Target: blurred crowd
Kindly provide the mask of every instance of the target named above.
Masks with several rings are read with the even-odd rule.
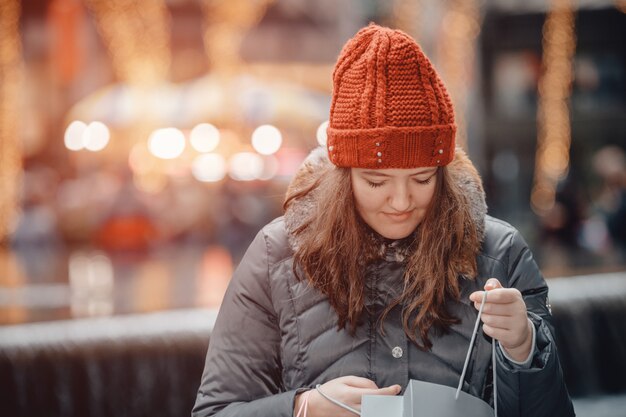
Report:
[[[576,267],[602,269],[602,266],[615,268],[626,263],[626,157],[623,149],[613,144],[599,149],[592,157],[590,184],[579,182],[580,177],[572,173],[564,180],[559,183],[554,207],[543,216],[539,218],[541,230],[537,244],[540,249],[539,256],[546,264]]]

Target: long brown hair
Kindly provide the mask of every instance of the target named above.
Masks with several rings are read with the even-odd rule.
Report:
[[[326,296],[337,315],[339,329],[348,326],[354,335],[364,308],[365,283],[363,279],[364,267],[379,257],[379,249],[357,211],[352,190],[350,169],[327,165],[314,175],[304,175],[305,179],[288,190],[284,206],[286,210],[298,199],[307,199],[315,206],[310,215],[293,231],[298,241],[294,256],[294,271],[299,279],[305,279]],[[476,251],[478,247],[479,235],[470,213],[469,205],[465,196],[451,179],[446,167],[438,168],[436,190],[424,218],[415,231],[411,254],[405,261],[404,289],[401,295],[387,306],[380,319],[381,326],[388,313],[399,304],[403,307],[403,329],[412,342],[421,349],[429,349],[433,346],[428,336],[430,328],[445,331],[458,320],[449,313],[445,303],[446,299],[459,299],[459,277],[473,278],[476,274]],[[417,339],[418,331],[422,344]]]

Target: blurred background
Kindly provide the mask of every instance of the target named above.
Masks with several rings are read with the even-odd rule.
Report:
[[[559,321],[558,301],[579,305],[577,312],[596,319],[575,326],[562,307],[563,326],[558,328],[569,386],[575,395],[610,395],[602,400],[607,414],[626,415],[613,394],[626,392],[626,2],[622,0],[0,0],[0,386],[15,397],[13,416],[41,406],[46,415],[109,415],[76,406],[74,389],[92,399],[97,388],[80,386],[76,372],[92,382],[99,379],[88,372],[71,371],[67,391],[29,395],[23,381],[36,381],[40,364],[18,369],[18,353],[31,348],[31,360],[43,354],[33,347],[70,342],[74,348],[97,323],[106,323],[107,337],[126,337],[149,316],[161,325],[174,317],[178,325],[155,330],[155,335],[201,321],[218,308],[233,270],[260,227],[282,213],[283,192],[309,150],[324,144],[332,84],[332,69],[342,44],[369,21],[401,29],[416,38],[448,86],[457,111],[458,143],[467,149],[484,179],[490,214],[512,223],[526,237],[549,284],[555,289],[555,317]],[[572,365],[582,361],[578,344],[590,341],[582,328],[597,331],[599,319],[613,349],[606,355],[588,346],[587,354],[604,358],[596,367],[614,372],[593,377]],[[202,364],[199,358],[188,363],[190,391],[198,386]],[[203,356],[210,329],[206,323],[188,330],[198,338]],[[134,415],[125,401],[110,409],[112,415]],[[604,308],[580,311],[581,294]],[[192,406],[184,394],[167,415]],[[91,370],[106,349],[83,361]],[[583,416],[595,400],[579,403]],[[48,371],[51,382],[65,371]]]

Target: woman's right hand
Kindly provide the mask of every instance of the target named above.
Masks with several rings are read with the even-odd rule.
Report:
[[[357,410],[361,410],[361,399],[363,395],[396,395],[400,393],[401,389],[400,385],[394,385],[382,388],[378,388],[374,382],[366,378],[351,376],[345,376],[331,380],[320,386],[320,388],[326,395],[347,405]],[[307,412],[307,417],[354,417],[355,414],[347,410],[336,405],[325,398],[314,388],[309,394]],[[296,397],[295,401],[294,416],[300,408],[304,393],[300,393]]]

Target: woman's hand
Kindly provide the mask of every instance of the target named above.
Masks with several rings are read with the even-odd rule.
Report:
[[[347,376],[334,379],[327,382],[319,387],[323,392],[330,397],[339,401],[355,409],[360,410],[361,406],[361,397],[364,395],[397,395],[401,390],[400,385],[394,385],[382,388],[378,388],[374,382],[365,378],[353,376]],[[308,400],[307,417],[354,417],[355,414],[338,406],[321,396],[318,391],[314,389],[310,392]],[[302,393],[296,396],[294,411],[294,417],[300,408],[303,398]]]
[[[487,281],[484,288],[488,293],[481,319],[484,333],[499,341],[501,345],[512,359],[522,362],[528,357],[532,348],[532,333],[531,324],[527,317],[526,305],[519,290],[512,288],[503,288],[497,279],[492,278]],[[475,309],[480,309],[483,297],[483,291],[476,291],[469,296],[470,300],[474,302]]]

